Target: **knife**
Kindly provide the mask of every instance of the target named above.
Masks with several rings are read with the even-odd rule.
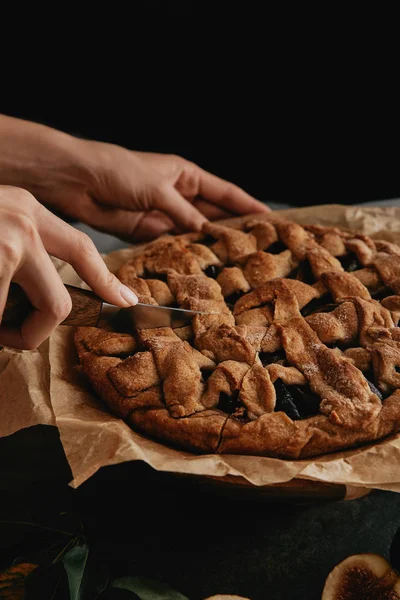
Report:
[[[158,327],[172,327],[176,328],[188,324],[195,315],[219,314],[215,312],[205,312],[141,303],[131,307],[123,308],[107,303],[91,291],[64,284],[71,297],[72,307],[70,314],[61,324],[63,325],[100,327],[112,321],[121,330],[153,328]],[[32,305],[22,288],[17,283],[11,283],[9,292],[1,324],[12,327],[18,327],[33,309]]]

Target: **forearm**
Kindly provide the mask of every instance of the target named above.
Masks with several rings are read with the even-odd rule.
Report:
[[[90,179],[90,168],[85,151],[85,142],[67,134],[43,125],[6,116],[0,114],[0,184],[18,186],[28,190],[44,203],[52,204],[51,191],[53,187],[62,185],[63,181],[70,187],[75,185],[81,187]]]

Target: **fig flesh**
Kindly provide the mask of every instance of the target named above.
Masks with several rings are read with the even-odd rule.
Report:
[[[217,595],[203,599],[206,600],[250,600],[241,596],[233,595],[223,595],[217,594]]]
[[[400,600],[400,582],[399,575],[393,570],[391,566],[382,556],[374,554],[362,554],[350,556],[338,564],[331,572],[326,581],[321,600]]]

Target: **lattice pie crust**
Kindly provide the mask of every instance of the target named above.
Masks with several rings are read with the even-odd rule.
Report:
[[[303,226],[268,215],[242,218],[240,230],[208,222],[203,233],[164,237],[150,243],[118,272],[119,279],[134,290],[141,301],[220,313],[193,317],[192,325],[173,330],[169,328],[146,329],[130,334],[85,327],[76,329],[75,340],[82,372],[109,409],[140,432],[174,446],[195,452],[251,454],[285,458],[299,458],[322,454],[377,440],[400,430],[400,280],[400,248],[394,244],[329,227]]]

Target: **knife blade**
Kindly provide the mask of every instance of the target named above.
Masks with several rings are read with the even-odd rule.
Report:
[[[210,312],[196,311],[174,307],[147,304],[139,302],[137,305],[123,309],[103,303],[102,313],[108,322],[109,318],[106,314],[108,310],[114,315],[110,318],[123,330],[126,328],[131,328],[139,330],[160,327],[170,327],[175,328],[182,327],[190,323],[193,316],[200,315],[219,314],[214,312]]]
[[[195,315],[202,315],[219,314],[212,311],[204,312],[179,308],[140,303],[132,307],[122,308],[105,302],[91,291],[64,284],[71,297],[72,307],[70,314],[61,324],[100,327],[112,322],[121,330],[139,329],[161,327],[179,327],[188,324]],[[2,324],[12,327],[18,327],[28,315],[34,309],[22,288],[17,283],[11,283],[7,300],[3,315]]]

